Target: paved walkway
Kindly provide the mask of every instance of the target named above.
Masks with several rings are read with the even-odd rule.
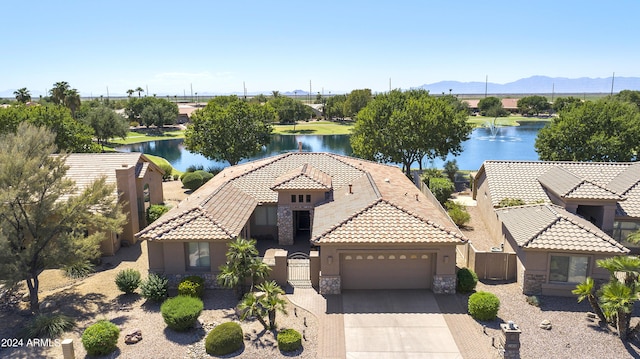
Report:
[[[319,336],[318,357],[331,359],[338,358],[356,358],[354,351],[347,352],[347,348],[353,348],[353,340],[357,346],[358,339],[353,337],[353,331],[345,335],[345,312],[347,316],[346,325],[349,332],[354,326],[354,319],[349,312],[354,312],[354,303],[359,303],[357,307],[368,308],[362,304],[372,295],[361,298],[352,296],[343,306],[344,295],[321,296],[312,288],[295,288],[292,294],[287,297],[296,305],[307,310],[318,318],[319,324]],[[456,295],[433,295],[438,308],[455,342],[460,357],[468,359],[477,359],[499,358],[497,350],[491,347],[492,338],[484,334],[481,325],[466,314],[466,308],[461,301],[461,297]],[[412,304],[403,310],[410,316],[424,314],[420,305]],[[414,338],[425,343],[429,342],[424,338]],[[347,345],[345,338],[351,339]],[[431,343],[436,346],[442,343]],[[426,356],[411,356],[414,357],[430,357]],[[400,316],[400,322],[405,321]],[[439,356],[429,356],[434,359]],[[375,357],[368,354],[366,357]],[[436,311],[432,307],[431,312]],[[375,344],[370,340],[368,343]],[[352,300],[357,298],[356,302]]]

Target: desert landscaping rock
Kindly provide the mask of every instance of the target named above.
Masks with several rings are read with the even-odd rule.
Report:
[[[550,321],[545,319],[546,320],[543,320],[539,326],[541,326],[539,327],[546,330],[550,330],[552,329],[552,325]]]
[[[142,339],[142,333],[140,329],[136,329],[125,336],[125,343],[128,344],[135,344],[141,341]]]

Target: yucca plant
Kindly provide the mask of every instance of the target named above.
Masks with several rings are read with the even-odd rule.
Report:
[[[116,275],[115,282],[119,289],[126,294],[132,293],[137,289],[140,284],[141,280],[140,271],[133,269],[126,269],[122,270]]]
[[[57,338],[63,333],[72,329],[75,325],[75,321],[70,317],[60,314],[39,314],[32,319],[24,330],[22,335],[25,339],[32,338]]]

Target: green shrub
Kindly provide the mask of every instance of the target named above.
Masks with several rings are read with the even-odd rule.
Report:
[[[469,222],[471,218],[465,206],[454,202],[450,200],[445,203],[445,206],[449,217],[453,220],[456,225],[461,227],[465,225]]]
[[[200,164],[198,165],[192,165],[194,164],[187,166],[186,172],[194,172],[200,170],[204,170],[204,166]]]
[[[515,198],[504,198],[498,203],[498,208],[510,207],[515,206],[521,206],[526,204],[523,199]]]
[[[154,273],[150,273],[147,279],[141,283],[141,296],[146,299],[155,302],[159,303],[165,300],[168,296],[168,280],[164,277]]]
[[[70,317],[60,314],[46,315],[48,314],[39,314],[30,321],[20,336],[26,339],[31,338],[57,338],[63,333],[72,329],[75,325],[75,321]]]
[[[175,181],[179,179],[180,177],[180,175],[176,174],[173,175],[173,180]]]
[[[221,172],[224,168],[219,166],[210,166],[205,170],[209,173],[210,173],[215,176],[216,175]]]
[[[201,174],[194,172],[188,172],[183,176],[182,181],[184,187],[193,191],[200,187],[204,182],[203,183],[203,178]]]
[[[289,352],[297,350],[301,347],[301,338],[302,340],[301,334],[297,331],[293,329],[284,329],[278,333],[277,337],[278,347],[281,351],[285,352]]]
[[[203,170],[198,170],[193,172],[201,175],[203,179],[203,184],[207,182],[215,176],[211,173]]]
[[[500,303],[499,299],[493,294],[488,292],[479,291],[473,294],[469,297],[468,305],[468,309],[469,313],[474,319],[479,320],[492,320],[496,318],[499,309]]]
[[[173,168],[169,163],[162,163],[158,166],[164,171],[163,178],[162,176],[164,182],[172,178]]]
[[[468,293],[474,291],[478,281],[478,278],[476,274],[472,269],[466,268],[462,268],[456,273],[457,279],[457,286],[456,290],[461,293]]]
[[[197,276],[190,276],[185,278],[179,283],[178,288],[178,295],[190,296],[193,297],[202,298],[204,293],[204,278]]]
[[[115,280],[117,287],[123,292],[127,294],[133,293],[137,289],[141,282],[141,276],[139,271],[134,269],[124,269],[117,273]]]
[[[155,204],[148,207],[146,215],[148,224],[152,223],[165,213],[169,211],[169,207],[165,205],[161,204]]]
[[[63,266],[62,270],[63,269],[65,276],[72,278],[83,278],[94,272],[94,265],[88,260],[80,260],[75,262],[68,265]]]
[[[119,328],[114,324],[106,320],[101,320],[96,323],[88,327],[82,334],[82,344],[89,355],[98,356],[107,354],[113,352],[116,348],[117,341],[120,333]]]
[[[203,303],[201,299],[188,296],[178,296],[166,300],[161,306],[161,312],[164,320],[168,327],[177,331],[185,331],[193,327],[203,309]]]
[[[443,178],[444,176],[441,170],[436,168],[427,168],[429,169],[424,169],[421,175],[421,180],[428,186],[431,178]]]
[[[208,354],[218,356],[230,354],[242,348],[243,344],[243,333],[240,325],[234,322],[227,322],[217,326],[210,331],[205,340],[205,349]]]
[[[139,122],[135,121],[131,121],[130,124],[131,127],[138,127],[140,126]]]
[[[443,205],[445,204],[455,190],[454,185],[448,178],[431,178],[429,181],[429,188],[437,200]]]

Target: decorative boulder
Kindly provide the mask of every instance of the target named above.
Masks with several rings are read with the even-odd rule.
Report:
[[[544,320],[543,320],[539,326],[539,327],[543,329],[548,330],[552,329],[552,325],[550,321],[546,319]]]
[[[135,344],[142,340],[142,334],[140,329],[136,329],[129,333],[130,334],[125,335],[125,343],[128,344]]]

